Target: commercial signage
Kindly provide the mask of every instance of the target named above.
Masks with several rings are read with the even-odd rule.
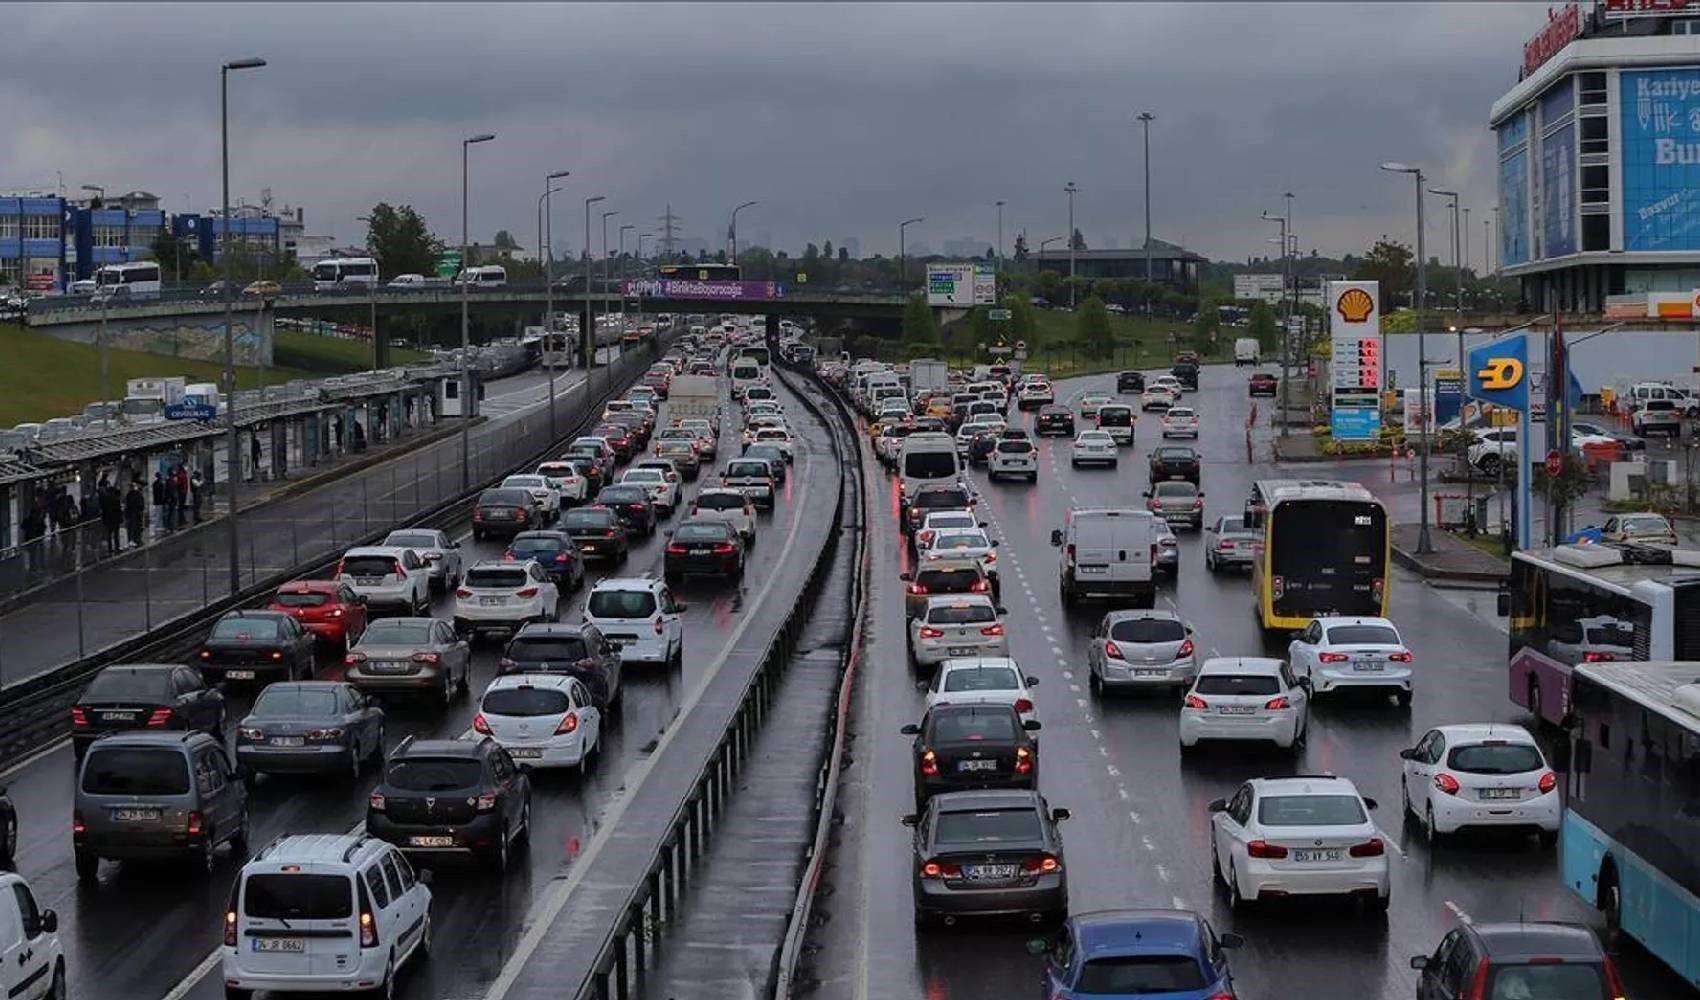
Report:
[[[1700,0],[1604,0],[1603,5],[1605,16],[1609,18],[1620,18],[1682,15],[1700,10]]]
[[[1380,390],[1382,378],[1381,337],[1379,306],[1379,283],[1375,281],[1334,281],[1329,283],[1329,321],[1332,332],[1331,369],[1331,430],[1337,440],[1373,439],[1380,427]]]
[[[1577,253],[1577,233],[1578,221],[1575,124],[1569,124],[1546,136],[1541,143],[1543,227],[1543,258],[1568,256]]]
[[[996,303],[996,275],[992,268],[985,265],[967,264],[930,264],[927,271],[928,304],[934,306],[949,306],[968,307],[978,305],[990,305]]]
[[[1006,322],[1012,320],[1012,311],[1008,309],[995,308],[988,310],[987,316],[990,321],[997,322]]]
[[[1548,9],[1549,21],[1545,28],[1526,43],[1524,47],[1523,76],[1527,77],[1566,46],[1571,41],[1580,36],[1582,31],[1582,17],[1579,3],[1574,0],[1558,10]]]
[[[1462,374],[1459,369],[1438,369],[1433,372],[1433,388],[1432,393],[1434,420],[1436,424],[1445,424],[1461,415],[1464,400]]]
[[[723,301],[770,301],[785,298],[786,288],[778,282],[767,281],[715,280],[699,280],[668,278],[627,280],[621,284],[623,296],[639,298],[689,299]]]
[[[1700,251],[1700,67],[1670,70],[1626,71],[1621,72],[1621,168],[1625,251]]]
[[[25,278],[25,289],[32,291],[54,291],[57,286],[57,279],[55,274],[49,273],[36,273],[28,274]]]
[[[1420,433],[1424,427],[1432,431],[1436,423],[1435,399],[1432,395],[1427,398],[1428,407],[1426,413],[1424,409],[1424,394],[1420,389],[1407,388],[1402,390],[1403,420],[1403,428],[1408,436]]]
[[[452,278],[460,272],[462,263],[462,253],[458,250],[449,250],[440,253],[436,267],[437,275],[442,278]]]
[[[169,420],[189,420],[206,421],[215,419],[219,413],[215,404],[195,402],[181,402],[166,405],[163,409],[163,416]]]
[[[1529,407],[1528,354],[1526,334],[1519,333],[1472,349],[1468,353],[1468,393],[1470,397],[1514,410],[1527,411]]]
[[[1233,278],[1233,296],[1236,301],[1243,301],[1261,299],[1272,304],[1280,302],[1285,294],[1285,283],[1283,274],[1235,274]]]

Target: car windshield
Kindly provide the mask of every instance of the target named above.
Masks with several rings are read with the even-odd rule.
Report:
[[[520,558],[535,555],[553,555],[566,547],[567,543],[560,539],[543,537],[517,538],[509,545],[509,551]]]
[[[1096,445],[1101,445],[1108,446],[1113,445],[1113,441],[1108,434],[1100,432],[1082,433],[1077,439],[1077,444]]]
[[[1280,693],[1280,682],[1274,675],[1243,675],[1210,673],[1198,676],[1193,691],[1201,695],[1240,695],[1253,696],[1274,695]]]
[[[946,693],[983,691],[1014,690],[1020,687],[1020,679],[1013,668],[1005,666],[976,666],[974,667],[950,669],[945,676],[943,689]]]
[[[1327,629],[1327,640],[1330,644],[1341,645],[1368,644],[1399,645],[1398,633],[1391,627],[1380,625],[1357,624],[1351,625],[1334,626]]]
[[[1183,954],[1152,954],[1103,957],[1092,959],[1086,962],[1073,989],[1077,995],[1120,995],[1165,994],[1171,992],[1201,990],[1210,985],[1196,958]]]
[[[1494,961],[1489,966],[1494,972],[1491,989],[1486,1000],[1592,1000],[1613,994],[1606,993],[1600,965],[1592,962],[1573,962],[1509,965]]]
[[[227,617],[215,623],[209,636],[214,639],[246,640],[265,641],[279,638],[282,624],[274,619],[242,617]]]
[[[938,550],[945,550],[979,548],[989,548],[990,544],[988,539],[982,534],[970,532],[957,532],[938,535],[931,548]]]
[[[565,514],[561,522],[562,528],[607,528],[612,527],[614,517],[611,511],[581,508],[569,511]]]
[[[1038,813],[1028,806],[1024,808],[977,811],[953,811],[940,813],[934,823],[934,842],[941,845],[982,844],[1038,841],[1043,833]]]
[[[942,606],[936,606],[929,609],[927,619],[928,624],[974,624],[996,621],[995,609],[988,604],[978,603],[965,603]]]
[[[653,593],[648,590],[598,589],[590,595],[586,610],[588,616],[596,618],[620,619],[647,618],[656,612],[656,601]]]
[[[1132,412],[1130,408],[1122,406],[1102,406],[1098,412],[1098,418],[1101,425],[1106,426],[1129,426],[1132,422]]]
[[[727,475],[734,478],[767,478],[771,473],[771,469],[765,461],[741,461],[728,464]]]
[[[516,566],[511,568],[503,567],[475,567],[467,571],[464,578],[464,586],[469,588],[514,589],[526,586],[529,579],[527,572],[521,567]]]
[[[959,490],[932,490],[923,492],[915,498],[912,505],[925,509],[951,509],[964,508],[969,505],[969,499],[965,491]]]
[[[341,562],[341,575],[359,577],[381,577],[394,574],[396,565],[396,558],[391,555],[347,555]]]
[[[731,540],[731,530],[722,522],[682,524],[674,533],[674,540],[682,542],[694,541],[717,542],[726,542]]]
[[[1121,642],[1140,643],[1178,642],[1186,638],[1185,626],[1178,620],[1159,618],[1135,618],[1112,622],[1109,631],[1109,638]]]
[[[503,488],[524,489],[539,489],[546,488],[546,483],[541,477],[527,476],[525,477],[510,477],[503,482]]]
[[[1669,523],[1663,517],[1632,517],[1623,519],[1621,523],[1623,530],[1628,531],[1665,533],[1671,530]]]
[[[1155,484],[1154,495],[1160,498],[1182,498],[1189,499],[1197,496],[1197,487],[1190,483],[1184,482],[1166,482]]]
[[[979,742],[983,741],[1006,742],[1015,740],[1018,732],[1013,711],[946,711],[935,713],[932,722],[931,738],[938,742],[966,741]]]
[[[289,921],[296,920],[329,920],[350,918],[353,913],[353,892],[349,877],[344,875],[293,873],[255,873],[248,876],[243,883],[242,895],[245,914],[251,917]]]
[[[438,792],[455,790],[480,785],[482,777],[482,765],[478,760],[467,758],[433,758],[421,757],[404,759],[391,762],[386,775],[385,784],[405,791]]]
[[[954,452],[939,450],[941,451],[915,451],[904,456],[903,461],[904,467],[903,474],[914,478],[940,478],[954,475],[958,472],[956,458]]]
[[[1544,763],[1541,754],[1535,747],[1525,744],[1485,742],[1480,744],[1455,746],[1448,752],[1447,767],[1451,770],[1472,774],[1489,775],[1521,774],[1543,769]]]
[[[488,714],[513,717],[527,717],[560,715],[568,711],[571,703],[563,690],[551,687],[518,686],[492,689],[486,692],[482,701],[482,711]]]
[[[1003,440],[998,443],[997,450],[1004,454],[1027,454],[1033,452],[1033,447],[1030,442],[1023,440]]]
[[[427,533],[415,532],[392,532],[384,541],[385,546],[419,549],[432,549],[438,547],[440,543],[436,536]]]
[[[947,514],[931,514],[927,519],[926,527],[935,530],[978,526],[974,515],[963,513]]]
[[[390,619],[372,621],[361,637],[360,646],[384,645],[424,645],[430,643],[433,623],[429,621]]]
[[[183,752],[175,749],[158,749],[127,747],[101,748],[97,746],[86,757],[82,773],[82,790],[93,795],[124,795],[145,796],[185,795],[190,789],[187,760]]]
[[[106,670],[97,676],[83,695],[83,701],[132,701],[165,702],[172,700],[172,694],[169,672],[165,670],[128,670],[119,668]]]
[[[1154,457],[1169,461],[1190,461],[1195,457],[1193,452],[1186,448],[1159,448],[1154,451]]]
[[[330,595],[322,592],[312,591],[303,592],[296,591],[279,591],[274,598],[274,603],[282,607],[294,608],[303,607],[320,607],[330,602]]]
[[[747,501],[741,493],[704,493],[697,496],[696,504],[699,509],[726,510],[741,510]]]
[[[967,568],[957,569],[931,569],[921,571],[916,577],[916,583],[923,593],[956,593],[967,592],[980,579],[980,575],[976,570]]]
[[[534,635],[528,636],[523,635],[511,640],[504,654],[506,658],[518,662],[540,662],[557,661],[572,662],[584,659],[589,655],[583,639],[575,635],[553,636]]]
[[[336,692],[326,689],[311,689],[272,686],[265,689],[254,705],[251,714],[257,717],[283,718],[298,717],[320,718],[338,715]]]
[[[693,444],[687,440],[671,440],[658,445],[658,454],[665,456],[681,456],[694,455],[695,451]]]
[[[1265,826],[1328,826],[1362,824],[1367,818],[1359,799],[1353,795],[1324,794],[1320,795],[1278,795],[1261,797],[1258,802],[1258,822]]]

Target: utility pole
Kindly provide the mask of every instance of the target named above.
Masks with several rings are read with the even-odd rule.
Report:
[[[611,308],[607,300],[608,286],[611,279],[611,266],[608,251],[608,242],[607,227],[609,218],[619,214],[619,209],[601,212],[601,253],[603,265],[603,279],[601,297],[601,308],[602,318],[606,319],[611,313]]]
[[[552,210],[551,195],[561,189],[552,186],[552,181],[570,176],[570,171],[562,170],[546,174],[542,199],[542,226],[540,232],[540,254],[544,261],[545,301],[543,354],[547,361],[549,405],[550,441],[557,439],[556,424],[555,359],[558,333],[555,328],[553,301],[552,230]]]
[[[1425,175],[1422,168],[1395,162],[1381,164],[1381,170],[1414,175],[1417,201],[1416,223],[1417,227],[1416,241],[1417,263],[1415,300],[1418,347],[1417,379],[1419,390],[1419,406],[1423,417],[1419,422],[1421,446],[1419,453],[1420,507],[1419,533],[1416,551],[1425,554],[1433,551],[1429,528],[1429,489],[1427,475],[1430,439],[1428,431],[1430,411],[1426,373],[1425,306],[1426,302]]]
[[[908,226],[924,221],[924,217],[914,217],[900,222],[899,229],[900,242],[898,268],[898,289],[907,295],[906,254],[906,230]]]
[[[461,425],[460,429],[462,489],[470,489],[472,469],[470,458],[470,423],[476,407],[476,393],[472,384],[472,376],[469,325],[469,270],[471,266],[469,226],[469,145],[492,141],[496,136],[492,133],[484,133],[463,139],[462,241],[462,272],[460,276],[461,322]]]
[[[1144,200],[1145,234],[1144,244],[1145,256],[1145,281],[1149,284],[1152,280],[1153,271],[1152,264],[1151,206],[1150,163],[1150,124],[1156,117],[1146,110],[1135,117],[1144,127]],[[1151,313],[1149,298],[1147,304],[1147,315]]]
[[[1470,208],[1462,207],[1462,227],[1455,225],[1455,240],[1462,239],[1467,240],[1469,231],[1470,213]],[[1470,268],[1469,250],[1466,242],[1462,246],[1461,252],[1462,268],[1466,269]]]
[[[583,321],[581,327],[582,360],[588,386],[596,351],[594,306],[591,292],[593,264],[590,221],[592,204],[606,200],[606,196],[598,195],[584,199],[584,233],[583,256],[585,272]]]
[[[239,505],[242,459],[236,420],[237,406],[237,373],[234,342],[233,287],[229,169],[228,110],[228,77],[231,71],[265,67],[266,60],[259,58],[245,58],[224,63],[221,67],[221,146],[222,200],[221,237],[223,279],[221,293],[224,309],[224,341],[226,368],[224,374],[227,392],[226,447],[227,453],[226,482],[229,492],[228,530],[230,594],[241,592]]]
[[[1455,315],[1453,329],[1456,335],[1457,362],[1461,393],[1464,384],[1466,364],[1462,315],[1463,294],[1462,289],[1462,248],[1464,234],[1460,226],[1460,195],[1457,191],[1430,189],[1430,193],[1450,199],[1453,219],[1453,262],[1458,278]],[[1473,478],[1470,474],[1468,462],[1468,438],[1461,442],[1461,460],[1466,476],[1466,501],[1467,523],[1473,523]],[[1463,429],[1462,414],[1460,410],[1460,429]]]
[[[1076,307],[1076,289],[1075,285],[1076,269],[1076,249],[1074,211],[1074,194],[1079,190],[1073,181],[1069,181],[1065,186],[1064,190],[1068,197],[1068,232],[1069,254],[1069,298],[1071,311]]]
[[[999,200],[995,202],[997,209],[997,229],[998,233],[997,250],[997,272],[1000,277],[1003,268],[1004,254],[1003,249],[1004,245],[1003,232],[1003,209],[1006,201]]]
[[[620,319],[622,339],[628,327],[627,302],[624,286],[627,275],[626,257],[624,249],[625,232],[638,228],[635,224],[622,224],[618,230],[618,253],[622,282],[621,288]]]

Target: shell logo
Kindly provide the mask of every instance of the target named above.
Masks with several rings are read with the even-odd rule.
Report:
[[[1362,288],[1354,287],[1347,290],[1336,300],[1336,308],[1343,320],[1349,323],[1364,323],[1375,310],[1376,304],[1373,297]]]

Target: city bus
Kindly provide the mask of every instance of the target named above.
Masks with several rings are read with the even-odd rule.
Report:
[[[1656,660],[1648,662],[1583,662],[1573,672],[1573,713],[1567,761],[1558,760],[1558,770],[1566,773],[1567,794],[1561,829],[1560,873],[1565,886],[1604,914],[1608,937],[1628,936],[1691,984],[1700,986],[1700,847],[1700,662]]]
[[[126,263],[103,265],[95,272],[96,294],[119,294],[131,299],[142,298],[158,298],[162,287],[160,265],[152,260]]]
[[[735,264],[707,262],[680,262],[660,264],[657,269],[657,276],[663,279],[709,281],[735,281],[741,279],[741,268]]]
[[[319,261],[313,265],[312,272],[315,291],[332,291],[357,286],[363,288],[375,287],[380,281],[378,264],[373,257],[355,258],[331,258]]]
[[[1391,557],[1389,524],[1385,506],[1361,484],[1329,481],[1270,480],[1258,482],[1244,515],[1247,525],[1263,528],[1264,548],[1253,564],[1252,582],[1259,625],[1267,632],[1298,631],[1315,617],[1325,615],[1386,616],[1388,605],[1388,569]]]
[[[1571,713],[1574,668],[1585,663],[1660,660],[1700,660],[1700,552],[1639,545],[1587,544],[1516,552],[1499,604],[1500,613],[1509,618],[1508,698],[1545,723],[1565,725]]]

